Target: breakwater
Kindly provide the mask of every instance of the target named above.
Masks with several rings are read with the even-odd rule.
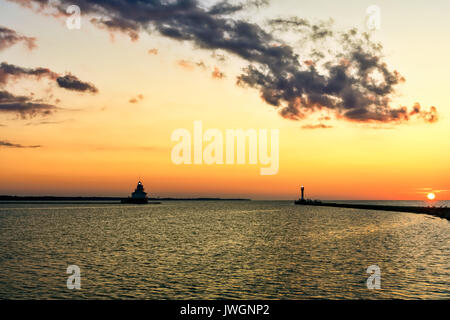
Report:
[[[403,206],[381,205],[360,204],[340,203],[331,203],[315,201],[303,201],[299,200],[294,203],[298,205],[323,206],[330,207],[349,208],[371,210],[391,211],[396,212],[402,212],[413,213],[426,214],[450,220],[450,208],[446,207],[435,207],[431,206],[427,207],[413,206]]]

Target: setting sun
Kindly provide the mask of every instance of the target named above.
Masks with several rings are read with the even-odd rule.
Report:
[[[434,200],[435,198],[435,194],[433,193],[428,193],[427,198],[430,200]]]

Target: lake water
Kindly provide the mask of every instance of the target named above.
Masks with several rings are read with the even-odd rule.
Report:
[[[318,298],[341,299],[378,299],[389,298],[422,299],[450,299],[450,223],[446,220],[425,215],[339,208],[296,206],[290,201],[201,201],[170,201],[157,205],[137,206],[131,205],[84,203],[0,204],[0,298],[13,299],[310,299]],[[81,271],[81,290],[69,290],[66,285],[67,277],[66,270],[69,265],[78,265]],[[381,290],[369,290],[366,285],[367,267],[377,264],[381,271]]]

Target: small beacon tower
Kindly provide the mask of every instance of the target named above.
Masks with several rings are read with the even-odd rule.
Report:
[[[302,202],[305,201],[304,196],[304,189],[305,189],[303,185],[301,187],[301,199],[300,199]]]

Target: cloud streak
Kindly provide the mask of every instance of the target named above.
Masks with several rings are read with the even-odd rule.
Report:
[[[308,125],[304,125],[303,124],[302,129],[326,129],[333,128],[333,126],[322,124],[306,124]]]
[[[358,122],[372,122],[395,123],[407,121],[416,116],[428,122],[435,122],[437,118],[437,111],[434,107],[427,111],[414,112],[403,106],[392,106],[392,97],[398,85],[405,80],[397,71],[389,69],[383,60],[381,45],[371,42],[369,34],[353,29],[344,32],[334,30],[332,20],[314,24],[305,19],[296,17],[270,20],[266,27],[243,19],[234,14],[249,8],[244,4],[233,4],[228,1],[221,1],[208,7],[196,0],[146,1],[61,0],[57,1],[35,0],[15,0],[23,6],[53,7],[63,14],[68,5],[77,4],[86,15],[103,15],[102,26],[113,32],[118,31],[129,34],[133,41],[141,31],[157,32],[163,36],[180,41],[189,41],[199,48],[215,51],[220,50],[236,55],[248,63],[237,81],[238,85],[259,90],[261,98],[268,104],[278,108],[282,117],[293,120],[300,120],[316,112],[326,110],[337,118]],[[283,34],[293,32],[300,35],[301,46],[293,46],[283,39]],[[252,6],[265,4],[265,1],[251,1]],[[322,48],[319,43],[332,44]],[[307,53],[306,47],[314,48]]]
[[[17,148],[40,148],[43,146],[39,145],[32,145],[28,146],[22,145],[21,144],[11,143],[7,141],[1,141],[0,139],[0,147]]]
[[[69,90],[83,92],[90,92],[95,94],[99,91],[93,84],[79,80],[78,78],[70,73],[62,76],[55,72],[47,68],[38,67],[36,68],[26,68],[2,62],[0,65],[0,85],[5,85],[10,78],[16,79],[24,77],[34,77],[38,79],[45,77],[55,81],[59,87]]]
[[[181,59],[182,60],[177,60],[177,65],[181,67],[189,70],[193,70],[195,65],[193,62],[187,60]]]
[[[19,34],[15,31],[11,29],[1,26],[0,27],[0,51],[4,50],[16,44],[17,43],[21,42],[30,50],[31,50],[37,47],[36,43],[36,39],[37,38],[24,36]]]
[[[36,101],[29,97],[23,96],[17,96],[9,92],[0,90],[0,113],[12,113],[17,114],[23,119],[32,118],[36,116],[47,116],[52,114],[60,108],[53,105]]]
[[[55,80],[59,77],[59,75],[47,68],[40,68],[42,67],[34,68],[25,68],[7,63],[3,61],[0,65],[0,84],[6,84],[11,77],[15,79],[28,76],[35,77],[39,79],[43,77],[46,77],[50,79]]]
[[[36,122],[30,122],[25,124],[26,126],[30,126],[47,125],[53,125],[66,123],[75,121],[73,120],[75,119],[68,119],[64,120],[54,121],[44,120]]]

